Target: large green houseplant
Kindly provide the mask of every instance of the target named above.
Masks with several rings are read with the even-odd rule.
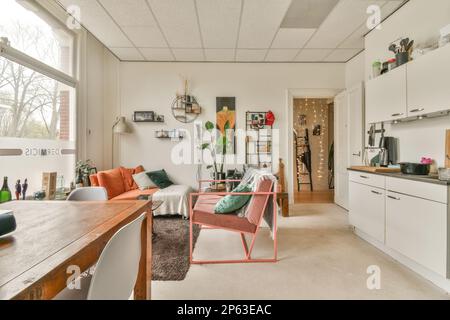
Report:
[[[224,165],[224,160],[227,148],[228,139],[225,134],[221,134],[218,138],[213,134],[213,130],[215,130],[215,125],[211,121],[205,122],[205,128],[210,134],[210,141],[202,144],[202,150],[208,150],[213,160],[213,164],[207,166],[207,169],[213,169],[214,179],[217,180],[225,180]],[[228,121],[225,124],[225,131],[230,129],[230,125]],[[222,160],[219,165],[218,161],[218,155],[221,155]]]

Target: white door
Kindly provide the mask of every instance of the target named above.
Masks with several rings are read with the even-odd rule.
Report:
[[[377,240],[383,243],[385,242],[385,190],[357,183],[350,181],[349,186],[349,218],[350,224]]]
[[[450,92],[449,88],[450,78],[450,44],[444,47],[433,51],[408,63],[407,73],[408,101],[408,115],[411,116],[442,111],[450,109]]]
[[[349,162],[350,166],[354,166],[363,165],[364,135],[365,124],[364,109],[364,85],[362,83],[346,91],[347,92],[348,98],[348,120],[349,142]]]
[[[366,123],[377,123],[399,119],[407,117],[407,96],[406,73],[406,65],[404,65],[392,70],[387,73],[367,82],[366,87]]]
[[[415,261],[425,267],[445,277],[447,276],[447,208],[445,204],[392,192],[387,192],[386,207],[386,244],[391,248]]]
[[[335,153],[335,203],[348,210],[348,173],[347,169],[349,165],[349,150],[348,111],[348,106],[347,93],[343,92],[335,97],[334,105],[335,121],[335,147],[334,145]]]

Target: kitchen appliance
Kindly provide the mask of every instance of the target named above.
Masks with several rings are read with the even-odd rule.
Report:
[[[405,163],[400,163],[401,172],[404,174],[413,175],[428,175],[430,172],[430,165],[428,164],[415,163],[403,162]]]
[[[397,139],[393,137],[384,136],[382,135],[379,146],[380,148],[380,153],[379,160],[380,166],[385,167],[397,164],[397,149],[398,151],[397,144]]]

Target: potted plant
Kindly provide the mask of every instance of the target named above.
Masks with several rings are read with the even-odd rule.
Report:
[[[224,170],[224,159],[226,152],[228,140],[225,134],[221,134],[219,138],[215,139],[216,137],[213,133],[215,126],[211,121],[205,122],[205,128],[210,134],[210,141],[202,144],[202,150],[209,150],[210,153],[213,160],[213,164],[207,166],[207,169],[213,169],[213,180],[225,180],[226,176]],[[228,121],[225,124],[225,131],[230,129],[230,125]],[[219,155],[221,155],[222,160],[219,165],[217,161]],[[225,183],[215,183],[216,190],[219,187],[217,186]]]
[[[76,174],[81,174],[81,177],[83,181],[83,185],[87,187],[91,185],[89,177],[92,173],[96,173],[97,170],[95,166],[92,162],[92,161],[88,159],[89,160],[83,161],[81,160],[76,162]]]

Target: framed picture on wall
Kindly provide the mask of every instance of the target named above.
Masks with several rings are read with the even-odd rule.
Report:
[[[226,154],[235,154],[235,145],[234,132],[236,128],[236,97],[216,97],[216,127],[220,132],[222,136],[225,135],[226,137]],[[229,130],[227,133],[227,129]]]
[[[133,120],[136,122],[151,122],[155,121],[155,113],[152,111],[135,111],[134,113]]]

